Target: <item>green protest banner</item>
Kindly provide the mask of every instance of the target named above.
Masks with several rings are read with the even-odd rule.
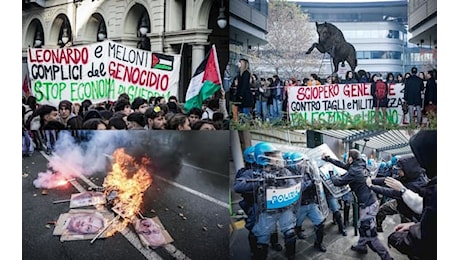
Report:
[[[288,112],[290,121],[293,126],[308,123],[321,122],[328,123],[355,124],[359,122],[364,121],[369,123],[374,122],[375,114],[375,110],[372,106],[373,100],[371,93],[371,83],[355,83],[351,84],[339,84],[312,86],[292,86],[288,88]],[[399,84],[389,84],[388,105],[386,112],[387,123],[402,124],[403,116],[402,107],[403,91],[404,85]],[[380,110],[380,117],[383,118],[382,112]]]

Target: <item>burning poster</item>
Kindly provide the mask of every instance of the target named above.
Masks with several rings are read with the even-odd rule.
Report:
[[[97,205],[106,203],[106,199],[104,193],[102,192],[91,192],[87,191],[89,192],[76,193],[71,195],[70,204],[70,208],[75,208],[87,206]]]
[[[123,218],[123,222],[119,225],[117,225],[117,230],[122,230],[129,224],[139,211],[145,190],[149,188],[152,182],[152,179],[148,170],[147,169],[149,162],[148,158],[144,156],[137,161],[134,157],[126,153],[122,147],[114,151],[113,154],[112,170],[107,175],[104,181],[103,185],[107,199],[107,206],[112,206],[111,209],[119,216]]]
[[[54,230],[52,235],[61,235],[61,241],[80,240],[87,240],[92,239],[102,231],[106,229],[109,223],[108,221],[113,219],[113,214],[107,211],[99,211],[95,209],[71,209],[68,213],[64,213],[60,215],[58,219]],[[99,235],[100,239],[101,238],[107,237],[107,234],[110,230],[110,226],[106,231]]]
[[[168,244],[173,242],[172,238],[166,230],[157,216],[153,218],[146,218],[142,219],[136,218],[133,223],[135,227],[136,232],[138,235],[143,246],[155,248],[163,245]]]

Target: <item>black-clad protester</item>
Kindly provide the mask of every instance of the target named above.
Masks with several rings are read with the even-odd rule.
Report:
[[[336,186],[343,186],[348,184],[357,197],[360,209],[359,212],[359,239],[357,245],[353,245],[351,248],[352,250],[362,254],[367,254],[367,245],[383,259],[386,260],[392,259],[388,250],[378,238],[376,230],[376,217],[379,207],[379,201],[378,201],[375,193],[367,186],[366,181],[367,176],[365,176],[366,162],[365,160],[361,158],[361,153],[355,149],[350,149],[347,158],[347,164],[323,154],[322,159],[348,171],[344,175],[340,176],[331,175],[331,181]]]
[[[424,88],[424,84],[422,79],[417,76],[417,68],[412,66],[411,73],[412,73],[405,81],[404,95],[404,99],[407,103],[409,109],[409,113],[410,123],[413,123],[414,108],[416,109],[417,117],[417,124],[421,126],[422,120],[421,108],[422,102],[422,93]]]
[[[395,227],[395,231],[388,237],[388,244],[395,248],[400,252],[407,255],[412,259],[436,259],[437,255],[437,131],[429,130],[421,130],[409,139],[409,144],[412,151],[421,167],[425,169],[426,176],[430,179],[428,183],[421,187],[419,195],[423,198],[423,207],[420,222],[401,223]],[[399,183],[399,185],[390,185],[395,189],[399,189],[404,199],[405,194],[407,189]]]
[[[432,69],[427,73],[426,78],[427,79],[426,83],[424,95],[424,109],[426,113],[431,112],[432,112],[436,113],[437,97],[437,83],[435,77],[435,73]]]
[[[400,214],[401,219],[401,223],[405,223],[415,221],[419,221],[421,216],[420,212],[416,212],[409,207],[402,199],[402,195],[400,191],[384,186],[385,177],[372,179],[368,178],[367,183],[374,192],[396,200],[396,208],[391,207],[393,204],[391,200],[381,205],[376,217],[377,223],[377,231],[383,233],[382,224],[387,215]],[[416,158],[412,155],[407,155],[400,158],[395,166],[398,170],[398,179],[406,188],[418,193],[420,192],[421,186],[425,185],[427,181],[424,171],[420,166]]]

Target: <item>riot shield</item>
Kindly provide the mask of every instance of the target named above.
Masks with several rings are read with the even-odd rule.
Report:
[[[282,187],[270,186],[266,188],[265,197],[265,205],[267,210],[280,209],[288,207],[294,204],[299,200],[301,193],[301,182],[289,187]]]
[[[334,159],[338,159],[336,155],[332,151],[327,144],[323,144],[307,151],[308,158],[317,165],[318,170],[320,178],[325,187],[326,187],[335,198],[339,198],[351,190],[349,185],[341,186],[334,186],[329,175],[333,174],[339,176],[345,174],[347,171],[334,165],[321,159],[322,154],[324,153],[328,155]]]
[[[319,208],[325,219],[327,217],[329,213],[329,207],[328,207],[326,195],[324,190],[322,181],[320,176],[318,167],[317,166],[315,161],[310,161],[310,159],[307,163],[309,164],[309,171],[310,177],[313,182],[315,185],[318,201]]]
[[[258,203],[260,208],[264,208],[268,210],[276,210],[286,208],[294,205],[300,201],[301,193],[301,182],[296,180],[296,183],[289,186],[283,186],[281,187],[267,183],[266,178],[262,177],[257,178],[249,179],[244,180],[247,182],[260,182],[260,185],[258,189]],[[292,175],[290,176],[279,176],[274,178],[275,181],[278,181],[290,179],[300,179],[303,177],[300,175]]]

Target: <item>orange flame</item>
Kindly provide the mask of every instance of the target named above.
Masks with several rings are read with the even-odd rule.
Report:
[[[135,158],[125,153],[124,148],[118,148],[113,154],[114,162],[112,166],[112,171],[110,171],[104,181],[103,186],[106,192],[116,191],[117,195],[114,201],[114,205],[119,208],[116,212],[124,218],[123,222],[116,225],[112,232],[109,232],[108,236],[113,235],[116,231],[120,231],[126,227],[137,214],[142,203],[144,191],[149,188],[152,182],[152,178],[146,168],[149,162],[147,158],[143,157],[140,163],[136,162]]]

